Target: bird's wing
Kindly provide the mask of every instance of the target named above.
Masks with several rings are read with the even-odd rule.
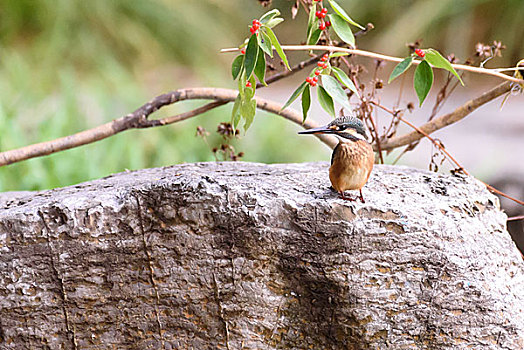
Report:
[[[331,165],[333,164],[335,155],[339,150],[340,143],[339,142],[335,148],[334,148],[331,158]]]

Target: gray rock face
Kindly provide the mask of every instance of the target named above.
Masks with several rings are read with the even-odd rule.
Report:
[[[365,204],[340,200],[329,188],[326,163],[264,165],[248,163],[203,163],[124,173],[71,187],[36,193],[3,194],[0,198],[0,320],[0,349],[128,349],[519,349],[524,348],[524,263],[505,229],[505,215],[499,210],[498,200],[473,178],[447,176],[403,167],[377,166],[364,190]]]

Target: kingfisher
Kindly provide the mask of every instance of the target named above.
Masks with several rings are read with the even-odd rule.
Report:
[[[371,173],[375,159],[374,151],[371,145],[368,141],[364,126],[361,120],[352,116],[343,116],[335,119],[325,126],[310,129],[298,132],[300,134],[333,134],[338,137],[339,142],[333,151],[331,159],[331,165],[329,171],[329,176],[333,189],[339,193],[342,199],[351,201],[355,201],[355,199],[345,194],[345,190],[359,190],[361,203],[365,203],[362,193],[362,189],[367,182]]]

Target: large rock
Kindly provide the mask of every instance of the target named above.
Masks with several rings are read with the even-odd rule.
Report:
[[[204,163],[124,173],[75,186],[36,193],[3,194],[0,198],[0,327],[0,349],[149,349],[276,349],[520,349],[524,347],[524,264],[505,228],[505,216],[499,209],[498,200],[473,178],[455,177],[401,167],[377,166],[363,192],[367,203],[342,201],[329,188],[326,163],[268,165],[247,163]]]

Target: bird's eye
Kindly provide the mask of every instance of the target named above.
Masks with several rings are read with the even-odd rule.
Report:
[[[337,125],[337,131],[341,131],[346,129],[346,127],[344,126],[339,125],[338,127]]]

